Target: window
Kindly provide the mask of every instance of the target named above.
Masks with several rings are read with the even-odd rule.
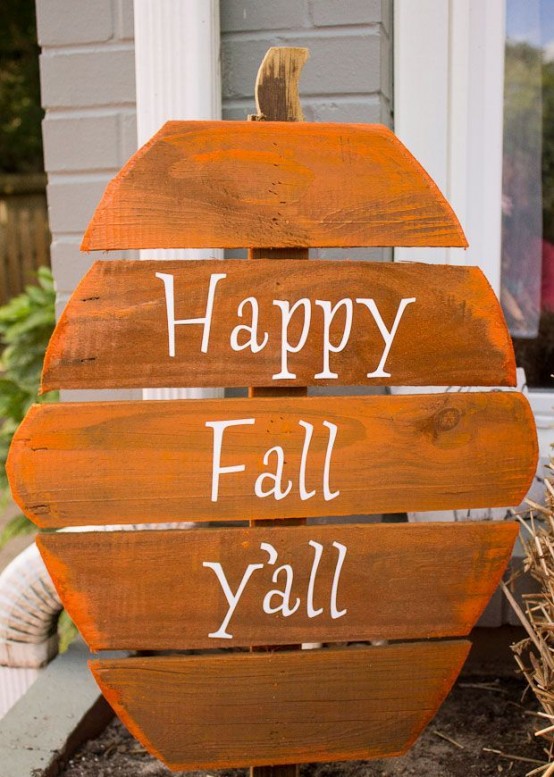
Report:
[[[501,297],[507,321],[514,340],[518,365],[525,368],[528,387],[554,389],[554,223],[554,0],[529,0],[525,3],[508,0],[506,8],[506,31],[504,104],[502,230]]]
[[[551,293],[554,313],[554,265],[543,259],[549,248],[549,234],[554,245],[554,217],[543,227],[542,206],[551,211],[549,184],[541,183],[540,170],[554,165],[554,144],[551,159],[541,117],[551,110],[549,122],[554,137],[554,96],[541,89],[541,78],[545,81],[545,64],[554,49],[554,0],[417,0],[395,0],[395,131],[431,174],[456,211],[470,243],[469,249],[397,249],[394,258],[480,265],[503,303],[515,340],[518,359],[530,370],[530,401],[536,416],[541,454],[548,457],[554,437],[554,381],[532,374],[531,364],[541,362],[554,374],[554,359],[531,355],[534,348],[554,347],[554,315],[549,316]],[[520,157],[521,138],[527,137],[527,156]],[[529,81],[525,95],[517,84],[518,77]],[[516,215],[516,202],[525,203],[521,215]],[[540,332],[548,318],[550,322],[544,338]],[[517,15],[534,17],[526,23]],[[528,70],[522,71],[520,59],[524,59]],[[517,103],[525,96],[527,107]]]

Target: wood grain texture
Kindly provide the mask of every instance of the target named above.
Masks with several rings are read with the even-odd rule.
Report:
[[[303,121],[304,117],[299,97],[299,83],[300,73],[309,55],[309,50],[300,48],[272,48],[266,53],[258,71],[255,87],[257,114],[249,116],[249,121]],[[299,764],[251,765],[249,772],[250,777],[299,777]],[[307,386],[284,387],[248,385],[248,397],[252,398],[262,396],[307,396]],[[309,248],[267,248],[267,258],[286,260],[296,259],[305,261],[309,259]],[[263,249],[249,248],[247,254],[248,260],[257,260],[261,258]],[[283,519],[282,525],[296,525],[304,523],[306,519]],[[300,645],[274,646],[273,650],[287,650],[300,648]],[[262,525],[268,522],[253,519],[248,522],[250,526]],[[250,646],[251,651],[263,651],[268,649],[266,645],[261,646]]]
[[[36,541],[64,605],[92,650],[119,649],[163,650],[196,649],[305,642],[333,642],[384,639],[410,639],[468,635],[497,586],[510,557],[518,531],[517,522],[470,522],[453,524],[431,524],[276,527],[271,528],[57,533],[40,535]],[[229,612],[229,605],[213,569],[202,565],[206,562],[218,562],[235,594],[249,564],[264,564],[252,574],[224,632],[219,631]],[[273,578],[280,565],[291,565],[293,578],[289,607],[297,610],[286,617],[283,610],[268,614],[262,609],[265,597],[271,590],[284,591],[286,569]],[[321,556],[316,568],[313,599],[308,593],[317,550],[310,542],[319,543]],[[262,543],[268,543],[278,554],[273,563]],[[339,617],[332,617],[331,603],[347,612]],[[339,569],[339,554],[334,542],[347,548]],[[283,602],[278,594],[268,602],[275,609]],[[319,615],[308,616],[308,599]],[[336,596],[332,585],[338,568]],[[220,632],[230,636],[209,637]]]
[[[154,754],[172,769],[219,768],[239,766],[334,760],[371,759],[400,754],[409,748],[437,710],[450,689],[466,657],[470,644],[466,640],[388,645],[381,647],[203,656],[133,658],[90,662],[91,669],[104,695],[130,731]]]
[[[258,71],[255,86],[255,94],[257,114],[249,118],[253,120],[274,121],[303,121],[304,118],[299,95],[299,84],[300,76],[303,66],[310,56],[309,49],[297,47],[271,47],[266,53]]]
[[[168,123],[136,153],[109,184],[84,236],[82,251],[134,248],[209,247],[242,248],[334,246],[467,246],[467,242],[455,214],[430,177],[388,128],[378,125],[313,124],[300,122],[231,122],[181,121]]]
[[[14,437],[6,465],[14,497],[24,512],[41,527],[142,522],[271,519],[332,515],[449,509],[520,504],[536,471],[537,445],[533,416],[526,398],[514,392],[481,392],[407,396],[275,398],[87,403],[33,406]],[[221,473],[216,501],[212,501],[215,429],[207,423],[240,422],[224,429],[220,467],[245,467],[244,471]],[[278,488],[289,493],[279,500],[274,496],[272,476],[282,458],[283,479]],[[256,485],[269,496],[256,496]],[[314,432],[308,446],[309,428],[311,423]],[[301,484],[301,464],[304,459],[304,480]]]
[[[479,268],[417,264],[256,259],[254,263],[233,260],[202,262],[120,261],[96,262],[74,292],[58,324],[47,351],[43,374],[43,391],[59,388],[90,388],[190,386],[292,386],[321,384],[410,385],[515,385],[515,361],[510,337],[498,301]],[[202,353],[203,323],[175,325],[175,356],[169,355],[166,285],[155,273],[171,277],[175,319],[205,319],[211,276],[221,275],[213,292],[213,308],[207,353]],[[292,313],[290,331],[283,337],[283,311],[274,301],[286,300],[291,306],[300,299],[308,300],[311,319],[305,346],[297,353],[288,354],[288,369],[296,378],[273,379],[280,372],[283,339],[298,344],[306,315],[304,306]],[[337,349],[345,332],[346,306],[341,306],[326,333],[324,307],[315,301],[329,301],[332,307],[342,300],[352,300],[352,327],[343,351],[329,355],[329,365],[336,378],[315,377],[323,372],[325,341]],[[372,299],[390,333],[403,299],[416,298],[401,312],[392,345],[379,376],[367,377],[379,366],[386,344],[375,317],[359,299]],[[240,303],[253,296],[259,307],[256,343],[268,342],[260,351],[232,349],[232,335],[244,347],[252,335],[244,328],[253,324],[253,302]]]

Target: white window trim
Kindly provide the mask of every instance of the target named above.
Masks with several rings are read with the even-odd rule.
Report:
[[[395,249],[395,258],[441,263],[478,265],[483,269],[498,296],[500,288],[502,153],[505,26],[505,0],[394,0],[394,102],[395,132],[431,175],[454,209],[468,238],[469,249]],[[541,456],[549,456],[554,436],[554,392],[530,391],[529,397],[537,422]]]

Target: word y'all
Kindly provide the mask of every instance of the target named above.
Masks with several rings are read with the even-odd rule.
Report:
[[[228,631],[231,619],[250,580],[255,572],[262,569],[267,565],[275,566],[279,553],[270,543],[262,542],[259,548],[268,554],[268,562],[248,564],[235,592],[233,592],[221,563],[217,562],[203,562],[203,566],[212,570],[220,584],[228,605],[228,610],[219,627],[215,632],[209,633],[209,638],[233,639],[233,634]],[[275,568],[271,582],[277,585],[282,578],[282,587],[271,589],[265,594],[262,603],[262,611],[269,615],[279,613],[287,619],[301,608],[301,598],[293,597],[294,571],[290,564],[283,564]],[[325,613],[324,607],[316,607],[314,601],[318,571],[324,548],[321,543],[310,540],[308,544],[314,549],[314,554],[305,599],[306,613],[309,618],[315,618]],[[347,612],[347,608],[339,609],[337,603],[340,578],[348,547],[338,542],[333,542],[332,546],[337,550],[337,558],[329,598],[329,614],[332,619],[342,618]]]
[[[386,363],[398,328],[406,308],[416,301],[415,297],[401,298],[393,322],[389,329],[374,299],[362,297],[340,299],[333,305],[330,300],[315,299],[313,304],[323,310],[322,345],[322,369],[313,378],[331,380],[340,377],[331,368],[331,355],[342,352],[349,342],[352,331],[354,304],[366,309],[378,328],[383,341],[382,351],[377,367],[366,374],[368,378],[392,377],[386,370]],[[273,299],[271,304],[280,310],[280,369],[271,376],[275,380],[293,380],[297,375],[289,369],[289,355],[299,353],[306,345],[312,321],[312,304],[309,298],[303,297],[293,302],[281,299]],[[217,292],[221,289],[220,283],[227,277],[227,273],[211,273],[204,316],[193,318],[176,318],[175,308],[174,275],[157,271],[156,277],[164,283],[168,333],[168,352],[170,357],[176,357],[175,331],[177,326],[192,325],[202,326],[201,353],[208,353]],[[269,334],[259,327],[259,302],[255,296],[247,296],[237,306],[237,317],[243,321],[232,329],[230,336],[230,348],[236,352],[249,349],[254,354],[263,350],[269,342]],[[341,333],[336,342],[332,342],[331,331],[335,317],[339,314],[345,318]],[[291,342],[291,325],[299,315],[302,326],[295,342]]]

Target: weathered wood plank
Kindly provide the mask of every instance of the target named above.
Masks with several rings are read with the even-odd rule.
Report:
[[[515,385],[515,364],[513,349],[499,303],[479,268],[417,264],[256,259],[255,264],[235,261],[188,262],[132,261],[97,262],[83,279],[65,309],[47,350],[42,389],[184,386],[292,386],[317,384],[416,385]],[[308,324],[304,346],[295,354],[294,349],[301,341],[304,325]],[[292,314],[288,312],[297,301],[304,300]],[[181,324],[173,322],[196,319],[197,323]],[[380,328],[385,325],[388,344]]]
[[[310,55],[309,49],[298,47],[270,47],[266,53],[258,71],[254,90],[257,110],[257,114],[250,116],[249,120],[266,121],[305,121],[299,97],[299,87],[300,75],[303,67]]]
[[[331,760],[372,759],[400,754],[409,748],[437,710],[450,689],[466,657],[470,644],[466,640],[388,645],[379,647],[204,656],[158,657],[92,661],[90,665],[104,695],[130,731],[155,755],[173,769],[212,768]]]
[[[518,393],[488,392],[407,396],[274,398],[67,404],[33,406],[14,437],[7,464],[13,495],[23,511],[41,527],[185,520],[242,520],[427,510],[518,504],[528,489],[536,468],[537,446],[533,417],[527,400]]]
[[[65,606],[92,650],[117,649],[151,650],[194,649],[307,642],[335,642],[381,639],[410,639],[468,635],[497,586],[508,561],[519,529],[516,522],[472,522],[453,524],[431,524],[276,527],[271,528],[57,533],[40,535],[36,541]],[[219,577],[223,574],[235,596],[243,579],[246,584],[234,607],[229,604]],[[293,578],[289,596],[283,594],[289,574]]]
[[[422,246],[464,246],[468,245],[456,216],[434,182],[389,129],[379,125],[314,124],[298,122],[236,122],[176,121],[168,123],[134,155],[108,186],[84,236],[83,251],[134,248],[207,247],[275,247],[415,245]]]

